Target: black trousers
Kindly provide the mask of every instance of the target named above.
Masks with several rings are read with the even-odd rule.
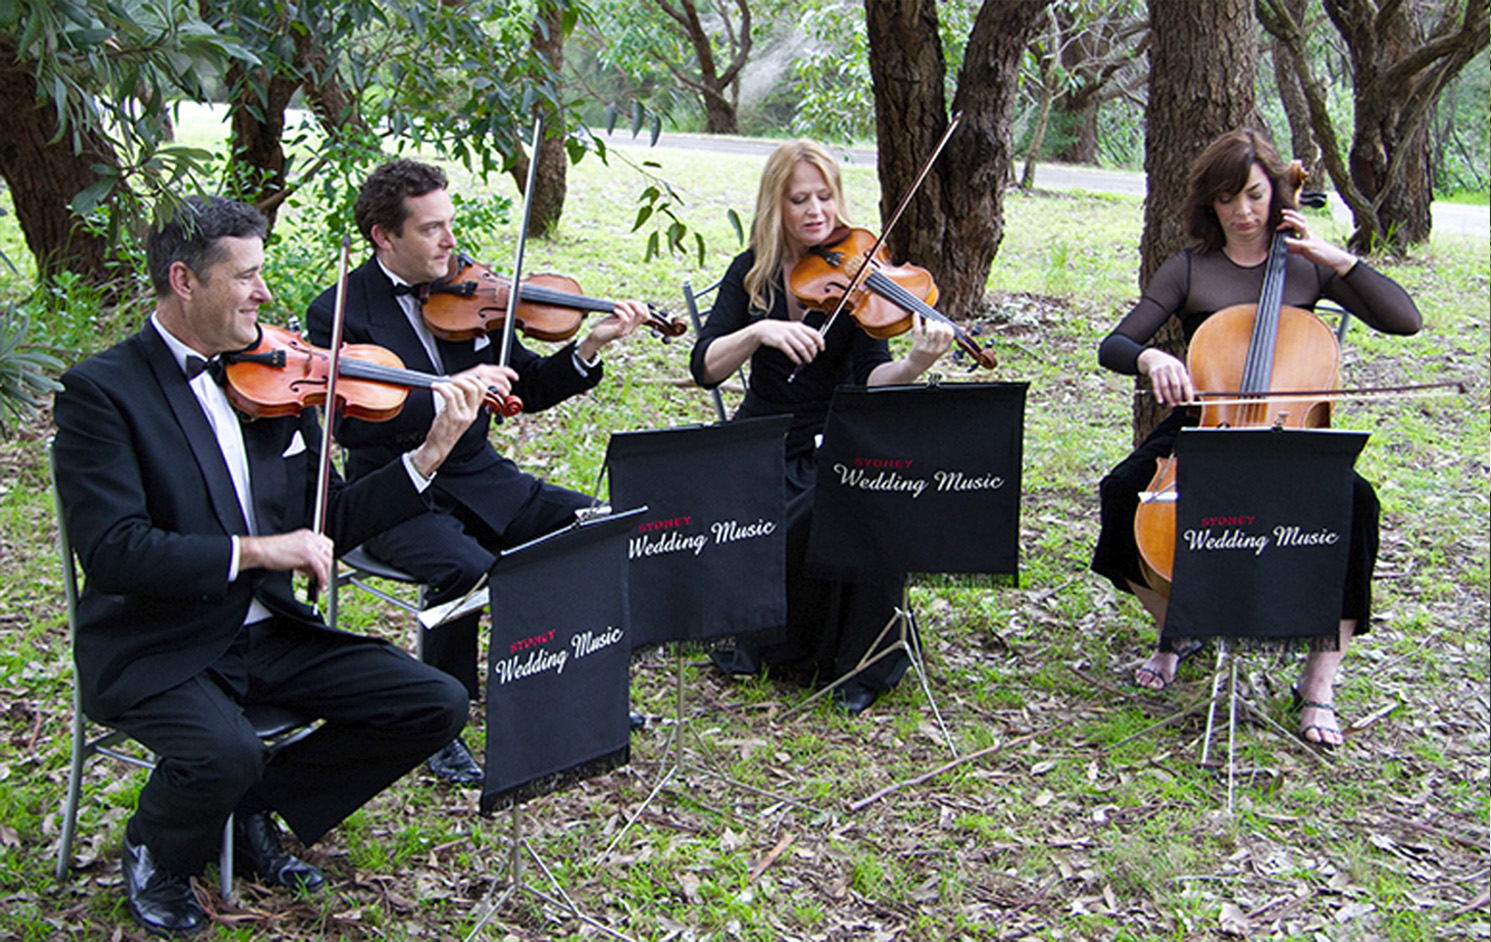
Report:
[[[407,572],[430,587],[429,603],[438,604],[458,599],[490,571],[499,552],[555,531],[575,521],[575,510],[592,506],[591,497],[541,481],[537,488],[512,521],[499,532],[478,515],[437,490],[434,496],[435,510],[408,521],[367,541],[369,553]],[[420,659],[459,680],[472,700],[479,698],[480,686],[477,670],[480,612],[425,631]]]
[[[459,733],[467,717],[467,702],[460,684],[388,644],[270,619],[244,628],[225,656],[191,679],[138,704],[109,722],[156,753],[159,761],[141,792],[133,824],[136,834],[166,868],[180,875],[195,874],[217,855],[223,824],[231,812],[274,809],[307,846]],[[311,735],[270,756],[243,715],[241,704],[276,703],[324,721]]]

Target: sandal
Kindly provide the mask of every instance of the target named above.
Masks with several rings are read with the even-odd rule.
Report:
[[[1135,670],[1133,681],[1135,685],[1152,691],[1159,692],[1167,688],[1174,680],[1174,673],[1170,678],[1166,678],[1162,672],[1146,663]],[[1192,641],[1189,645],[1179,650],[1158,653],[1175,653],[1177,657],[1175,672],[1177,675],[1181,665],[1202,650],[1204,643],[1200,641]],[[1152,678],[1159,681],[1158,685],[1146,682],[1145,678]]]
[[[1298,713],[1309,707],[1327,713],[1332,717],[1330,725],[1314,723],[1303,726],[1299,732],[1300,739],[1307,744],[1325,750],[1333,750],[1342,743],[1327,741],[1326,736],[1332,734],[1345,740],[1338,723],[1334,719],[1336,712],[1332,703],[1304,699],[1296,686],[1290,689],[1293,697],[1292,709]],[[1312,739],[1308,736],[1311,730],[1316,731],[1317,739]]]

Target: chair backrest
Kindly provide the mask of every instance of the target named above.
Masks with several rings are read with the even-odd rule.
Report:
[[[722,278],[696,291],[688,280],[683,282],[682,292],[696,338],[702,333],[702,320],[699,309],[698,302],[716,290],[722,282]],[[710,391],[719,422],[726,422],[729,418],[719,386],[717,386]],[[737,371],[744,388],[748,387],[748,379],[744,365]]]

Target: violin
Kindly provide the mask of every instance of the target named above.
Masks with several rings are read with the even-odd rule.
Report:
[[[447,341],[471,340],[504,327],[512,281],[459,253],[454,260],[456,272],[445,280],[420,288],[424,321],[434,336]],[[520,281],[514,326],[536,340],[551,342],[566,341],[576,334],[587,312],[612,313],[615,303],[582,295],[577,281],[558,274],[534,274]],[[645,323],[666,342],[687,332],[687,324],[680,318],[672,318],[649,305],[649,318]]]
[[[966,331],[933,307],[939,293],[929,270],[913,265],[892,265],[880,241],[873,233],[861,228],[840,227],[825,242],[810,249],[794,266],[790,276],[790,288],[804,309],[828,311],[846,310],[869,335],[882,339],[900,335],[911,328],[914,314],[952,326],[956,342],[982,367],[993,369],[997,364],[991,352],[979,346]]]
[[[299,414],[307,406],[326,403],[331,358],[330,351],[309,344],[291,330],[260,323],[258,340],[246,349],[222,354],[226,393],[231,403],[243,413],[257,418]],[[399,357],[388,349],[370,344],[343,345],[337,364],[338,381],[335,392],[337,411],[349,417],[377,422],[393,418],[401,410],[410,388],[428,388],[445,378],[405,369]],[[504,400],[492,389],[485,404],[495,413],[506,414]]]
[[[1215,428],[1325,428],[1330,426],[1331,403],[1339,386],[1339,341],[1329,326],[1312,312],[1281,303],[1288,252],[1284,232],[1274,231],[1259,301],[1223,307],[1205,320],[1192,337],[1186,363],[1202,404],[1200,426]],[[1168,598],[1175,550],[1175,504],[1176,460],[1173,455],[1159,460],[1156,473],[1136,510],[1134,526],[1144,576],[1154,591]],[[1294,161],[1286,171],[1283,182],[1296,192],[1307,175],[1301,162]]]

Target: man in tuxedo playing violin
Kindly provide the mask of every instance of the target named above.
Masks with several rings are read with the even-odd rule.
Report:
[[[394,159],[378,167],[363,184],[354,205],[355,222],[374,255],[348,275],[343,341],[379,345],[393,351],[409,369],[441,375],[474,377],[501,396],[517,395],[528,412],[539,411],[595,386],[603,376],[599,353],[607,344],[628,335],[649,316],[645,304],[622,300],[583,337],[544,357],[513,341],[508,365],[499,365],[499,335],[451,343],[434,337],[421,316],[419,288],[450,277],[455,258],[454,209],[443,170],[407,159]],[[485,413],[462,436],[432,487],[434,510],[382,533],[367,542],[366,550],[430,586],[431,605],[460,598],[490,570],[498,552],[573,523],[577,510],[591,505],[590,497],[536,479],[494,449],[488,438],[490,419]],[[439,408],[428,392],[412,389],[401,413],[388,422],[339,419],[333,431],[347,452],[346,473],[352,481],[382,469],[428,430]],[[458,678],[474,701],[478,696],[478,612],[427,631],[422,647],[422,660]],[[431,771],[445,781],[479,786],[484,774],[463,742],[457,737],[429,760]],[[319,346],[331,343],[337,289],[333,285],[312,302],[307,318],[310,339]]]
[[[459,732],[468,712],[460,685],[383,641],[332,630],[293,594],[292,574],[300,571],[322,586],[331,577],[335,545],[350,546],[426,510],[429,481],[482,405],[484,388],[473,380],[441,384],[442,415],[399,461],[350,485],[330,480],[326,535],[308,529],[319,482],[320,427],[314,410],[242,423],[216,381],[215,356],[256,343],[258,308],[271,298],[262,278],[265,219],[251,207],[222,199],[193,197],[147,243],[147,261],[157,300],[152,318],[132,337],[68,370],[55,402],[57,483],[68,534],[87,578],[77,606],[74,646],[77,680],[85,713],[137,739],[158,757],[123,840],[123,878],[133,918],[157,936],[190,935],[207,922],[187,879],[217,854],[224,821],[233,813],[238,868],[265,883],[314,893],[325,884],[320,871],[283,851],[272,810],[308,845]],[[243,714],[245,705],[276,704],[323,721],[311,734],[269,756]]]

